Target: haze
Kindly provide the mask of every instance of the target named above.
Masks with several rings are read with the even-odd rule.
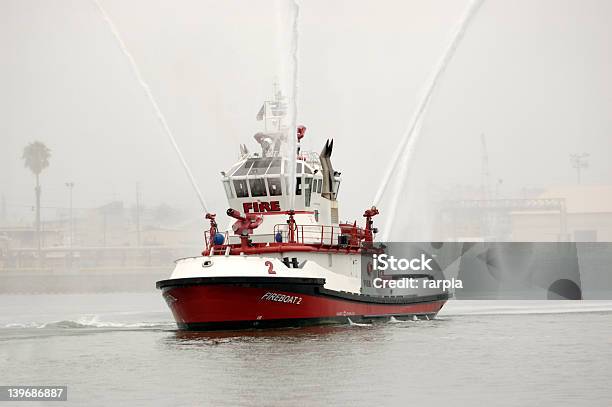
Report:
[[[588,152],[590,167],[582,173],[584,184],[611,184],[612,178],[612,97],[611,2],[604,0],[576,1],[488,1],[483,5],[445,73],[425,119],[400,216],[424,210],[420,197],[433,189],[444,190],[459,185],[479,185],[481,177],[480,134],[486,134],[491,178],[502,181],[500,193],[510,196],[523,188],[575,184],[576,175],[569,162],[569,154]],[[60,1],[0,0],[0,111],[0,193],[5,196],[9,219],[33,221],[34,180],[20,158],[25,144],[38,139],[52,149],[51,165],[41,176],[43,217],[53,217],[53,208],[67,208],[69,194],[64,182],[74,181],[74,206],[88,208],[118,200],[133,204],[137,182],[146,207],[165,203],[188,210],[195,222],[202,218],[196,197],[171,146],[160,129],[151,108],[107,26],[90,1]],[[341,219],[357,218],[370,205],[384,169],[407,124],[422,85],[438,58],[467,1],[303,1],[301,11],[298,122],[308,127],[304,148],[320,151],[326,138],[335,138],[333,163],[345,176],[340,191]],[[236,162],[239,142],[256,148],[252,135],[261,129],[254,118],[263,100],[270,96],[277,71],[275,1],[126,1],[102,0],[154,93],[212,210],[222,214],[227,205],[218,174]]]

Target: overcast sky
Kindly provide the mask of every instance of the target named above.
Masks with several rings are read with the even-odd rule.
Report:
[[[612,2],[606,0],[485,1],[442,79],[426,116],[402,209],[418,211],[419,194],[431,188],[480,183],[481,161],[480,134],[486,134],[492,178],[503,179],[507,194],[523,187],[575,184],[575,175],[569,163],[569,153],[590,152],[590,168],[583,173],[586,184],[612,184],[612,46]],[[0,190],[12,211],[33,202],[33,177],[23,166],[21,151],[27,143],[38,139],[52,148],[51,166],[42,174],[43,206],[68,206],[67,181],[74,181],[75,207],[91,207],[116,199],[134,203],[136,182],[140,183],[145,206],[166,203],[191,209],[197,218],[198,202],[171,146],[162,131],[122,52],[93,3],[87,0],[0,0],[0,138]],[[298,122],[309,127],[304,146],[319,151],[327,138],[335,138],[333,163],[345,176],[341,188],[341,219],[357,217],[372,201],[379,179],[413,112],[419,92],[443,50],[454,27],[467,5],[467,1],[333,1],[303,0],[301,9]],[[252,135],[261,129],[255,117],[262,101],[270,96],[277,71],[275,1],[202,1],[100,0],[123,37],[155,95],[212,209],[223,213],[227,205],[218,174],[237,160],[240,142],[256,147]]]

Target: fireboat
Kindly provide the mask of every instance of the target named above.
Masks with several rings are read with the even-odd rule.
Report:
[[[372,269],[372,255],[383,253],[386,247],[374,241],[377,231],[373,219],[379,212],[375,206],[365,210],[363,228],[355,222],[339,222],[338,193],[342,174],[334,169],[331,162],[334,140],[327,140],[321,153],[301,151],[300,143],[306,132],[306,127],[298,125],[296,134],[285,125],[287,100],[276,87],[273,98],[264,102],[256,117],[264,123],[264,131],[253,135],[262,151],[252,152],[243,143],[240,147],[240,159],[227,171],[221,172],[223,185],[230,208],[226,213],[230,219],[226,232],[219,228],[215,213],[206,213],[210,226],[204,234],[205,246],[201,256],[178,259],[170,278],[156,282],[180,330],[226,330],[369,322],[377,320],[433,319],[450,296],[444,290],[428,288],[377,288],[372,282],[375,277],[390,279],[398,278]],[[294,162],[280,153],[289,133],[297,137],[297,155]],[[294,205],[290,209],[290,164],[296,163]],[[432,275],[420,273],[412,276],[416,279],[434,279]]]

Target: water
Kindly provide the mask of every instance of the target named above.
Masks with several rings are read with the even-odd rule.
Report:
[[[390,200],[389,209],[381,241],[387,241],[392,227],[400,191],[405,182],[409,164],[412,160],[416,144],[419,138],[423,118],[435,90],[444,71],[450,62],[470,23],[485,0],[471,0],[466,12],[457,26],[448,45],[434,69],[432,75],[426,83],[421,98],[397,149],[386,170],[385,174],[373,200],[375,206],[379,206],[381,200],[388,186],[389,181],[396,172],[396,168],[401,159],[399,170],[399,176],[395,183],[394,193]]]
[[[162,112],[150,88],[144,79],[136,62],[122,38],[118,30],[105,10],[102,6],[99,0],[92,0],[105,21],[116,40],[122,52],[127,59],[135,76],[148,99],[152,107],[164,133],[168,138],[172,145],[179,159],[205,213],[209,213],[207,205],[190,169]]]
[[[291,25],[292,38],[291,47],[291,79],[292,91],[290,95],[291,106],[290,113],[290,126],[288,135],[290,150],[289,162],[290,168],[289,174],[290,178],[289,189],[290,193],[289,196],[290,200],[289,207],[293,211],[295,208],[296,180],[297,150],[297,138],[296,134],[298,113],[298,88],[299,66],[299,19],[300,7],[297,1],[293,0],[292,8]]]
[[[288,122],[286,150],[289,161],[289,187],[289,209],[295,209],[296,172],[297,154],[297,134],[298,102],[299,54],[299,33],[300,3],[296,0],[276,0],[277,36],[277,51],[279,55],[279,74],[281,78],[281,87],[289,102],[289,109],[287,113]]]
[[[452,301],[436,320],[382,323],[365,326],[352,325],[261,331],[214,333],[193,333],[176,331],[171,317],[158,293],[83,295],[0,295],[0,363],[2,367],[2,384],[44,384],[67,385],[71,405],[251,405],[433,405],[560,406],[612,406],[612,302],[572,302]]]

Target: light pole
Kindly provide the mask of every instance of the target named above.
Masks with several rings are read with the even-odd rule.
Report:
[[[137,242],[137,246],[140,247],[141,245],[141,234],[140,213],[140,185],[138,182],[136,185],[136,222]]]
[[[71,250],[73,246],[74,234],[73,212],[73,194],[74,182],[68,182],[64,184],[69,188],[69,202],[70,206],[69,213],[69,225],[70,237],[69,246]]]
[[[588,153],[583,153],[581,154],[570,154],[570,161],[573,168],[576,169],[577,175],[577,183],[581,185],[581,170],[589,167],[588,159],[589,155]]]

